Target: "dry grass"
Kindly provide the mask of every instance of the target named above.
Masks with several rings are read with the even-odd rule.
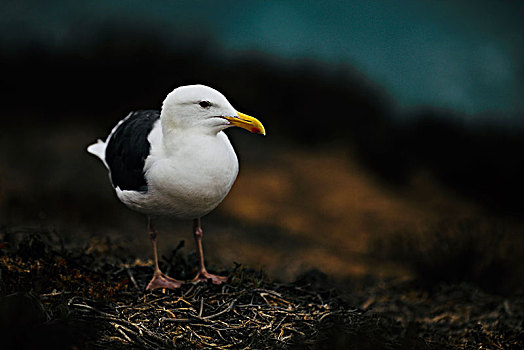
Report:
[[[51,345],[58,349],[161,349],[191,348],[214,349],[433,349],[461,348],[466,349],[517,349],[524,345],[523,313],[524,295],[517,293],[504,297],[489,294],[467,284],[441,285],[428,292],[413,281],[388,281],[371,279],[364,285],[345,288],[343,294],[330,287],[329,278],[320,272],[309,272],[293,283],[279,283],[271,280],[263,273],[239,265],[229,272],[229,283],[220,286],[188,283],[178,290],[145,292],[144,287],[151,276],[151,264],[138,259],[118,257],[121,248],[113,244],[99,250],[93,243],[82,250],[66,249],[55,234],[24,230],[4,232],[0,252],[0,323],[4,348],[34,348]],[[191,259],[179,250],[165,260],[162,267],[177,276],[184,270],[190,271]]]
[[[143,289],[151,275],[151,266],[138,260],[128,264],[107,255],[95,262],[92,245],[83,252],[68,251],[53,245],[54,237],[33,232],[22,236],[18,244],[13,234],[6,237],[15,245],[11,250],[13,254],[4,253],[0,258],[4,294],[19,297],[22,291],[31,293],[28,299],[41,309],[47,322],[58,319],[65,309],[67,323],[76,328],[88,327],[97,330],[80,346],[110,348],[135,347],[146,349],[171,348],[225,348],[245,349],[267,347],[287,348],[297,344],[314,344],[322,339],[321,330],[333,324],[334,319],[355,322],[361,318],[359,311],[348,307],[332,290],[308,288],[307,283],[295,284],[281,284],[269,281],[263,273],[237,266],[229,275],[229,283],[219,286],[203,283],[195,284],[189,283],[174,291],[158,290],[144,293]],[[184,265],[183,259],[178,259],[179,265]]]

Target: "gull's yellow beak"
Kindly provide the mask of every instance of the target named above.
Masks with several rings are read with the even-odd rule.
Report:
[[[253,133],[261,134],[266,135],[264,127],[260,121],[255,118],[239,112],[237,112],[238,116],[229,117],[229,116],[223,117],[231,123],[231,125],[240,127],[245,129]]]

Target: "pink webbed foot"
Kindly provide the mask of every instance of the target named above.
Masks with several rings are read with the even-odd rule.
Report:
[[[211,274],[206,271],[202,271],[204,272],[199,272],[196,276],[192,281],[195,282],[200,282],[202,281],[207,282],[210,278],[212,282],[212,283],[218,285],[223,283],[227,281],[228,277]]]
[[[176,289],[181,287],[183,283],[183,282],[172,278],[167,276],[162,273],[155,273],[152,279],[149,283],[146,288],[146,290],[159,289],[157,288],[168,289]]]

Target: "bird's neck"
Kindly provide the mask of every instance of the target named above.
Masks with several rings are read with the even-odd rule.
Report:
[[[217,132],[202,128],[194,127],[192,128],[186,128],[182,129],[178,128],[162,129],[163,138],[163,144],[164,148],[167,153],[178,152],[182,148],[186,148],[189,144],[192,147],[199,148],[199,142],[208,142],[202,140],[208,140],[211,138],[217,138]]]

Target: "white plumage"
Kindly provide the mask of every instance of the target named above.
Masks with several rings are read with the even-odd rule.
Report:
[[[204,216],[215,208],[225,198],[237,176],[239,167],[236,155],[228,138],[222,131],[215,135],[209,135],[191,131],[171,134],[172,139],[166,145],[161,129],[161,124],[158,120],[154,126],[152,131],[148,138],[151,146],[150,153],[145,162],[144,172],[148,187],[148,192],[142,192],[115,188],[116,194],[121,201],[132,209],[148,215],[168,215],[183,219],[191,219]],[[103,149],[104,155],[106,143],[98,143],[91,146],[88,150],[98,156],[105,162],[98,151]],[[99,149],[91,149],[99,145]]]
[[[200,227],[199,219],[217,207],[229,192],[237,176],[239,168],[237,157],[229,140],[223,130],[232,126],[238,126],[256,133],[265,134],[262,124],[256,119],[236,111],[220,92],[203,85],[182,86],[171,92],[164,101],[159,118],[150,111],[133,112],[115,126],[106,140],[98,142],[88,147],[88,151],[100,158],[109,171],[118,198],[126,205],[132,209],[147,215],[168,215],[183,219],[195,219],[195,238]],[[163,278],[171,279],[160,273],[156,264],[155,276],[147,288],[173,288],[164,280],[157,282]],[[199,274],[218,277],[207,273],[203,264],[203,251]],[[152,239],[156,249],[155,235],[151,225]],[[221,282],[213,279],[215,283]]]

